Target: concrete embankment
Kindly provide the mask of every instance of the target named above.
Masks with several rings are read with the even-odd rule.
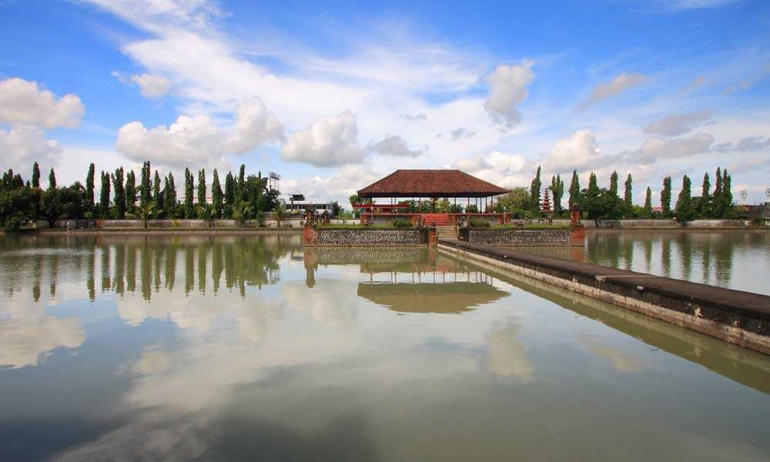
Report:
[[[491,247],[454,240],[440,240],[439,250],[489,266],[525,276],[659,319],[741,346],[770,355],[770,297],[763,295],[727,289],[585,263],[580,263],[507,249]]]

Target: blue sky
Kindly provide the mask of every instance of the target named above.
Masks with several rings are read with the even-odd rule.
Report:
[[[504,186],[527,186],[538,164],[546,175],[595,172],[604,184],[613,170],[634,175],[637,203],[647,185],[657,192],[664,175],[673,175],[675,186],[686,173],[698,187],[704,172],[726,165],[733,174],[734,193],[746,188],[749,202],[763,201],[770,165],[770,4],[762,0],[635,0],[507,2],[244,2],[204,0],[0,0],[0,163],[26,174],[34,160],[57,170],[61,183],[83,178],[89,161],[106,171],[121,165],[137,169],[146,158],[161,170],[181,173],[184,167],[229,170],[245,162],[247,169],[280,172],[283,191],[339,200],[397,168],[459,168]]]

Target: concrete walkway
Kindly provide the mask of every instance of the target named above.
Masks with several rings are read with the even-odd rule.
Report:
[[[538,279],[664,320],[734,343],[770,354],[770,296],[728,289],[586,263],[576,262],[509,249],[492,247],[451,239],[440,239],[440,247],[462,253],[473,259],[475,255],[478,259],[494,266],[501,267]]]

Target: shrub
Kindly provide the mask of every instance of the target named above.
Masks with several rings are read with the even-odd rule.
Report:
[[[412,226],[410,221],[405,219],[400,218],[396,218],[393,222],[393,227],[396,228],[411,228]]]
[[[756,227],[760,227],[765,226],[765,219],[760,216],[756,216],[752,218],[751,222],[751,226]]]
[[[264,212],[260,210],[261,211],[258,211],[256,215],[256,219],[258,227],[263,228],[265,227],[265,216]]]
[[[470,227],[473,228],[490,228],[491,226],[490,222],[483,220],[470,219]]]

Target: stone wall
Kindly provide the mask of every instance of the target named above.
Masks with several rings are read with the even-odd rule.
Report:
[[[384,247],[393,246],[409,246],[426,245],[428,241],[428,229],[422,229],[320,229],[306,228],[303,232],[303,244],[311,246],[380,246]]]
[[[467,242],[492,246],[568,246],[573,245],[571,239],[570,230],[566,229],[547,229],[533,230],[511,229],[461,229],[461,233],[466,238]]]

